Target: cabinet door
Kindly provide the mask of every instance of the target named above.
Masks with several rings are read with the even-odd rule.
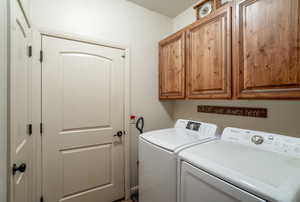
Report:
[[[175,34],[160,42],[159,57],[161,58],[159,59],[160,65],[159,64],[160,71],[160,99],[181,99],[185,98],[185,32],[180,32]]]
[[[187,97],[193,99],[198,99],[217,98],[215,99],[231,98],[231,6],[226,6],[208,17],[193,24],[188,30],[187,43],[187,80],[188,84],[187,89]]]
[[[234,55],[235,95],[238,98],[244,98],[267,99],[273,98],[284,99],[291,99],[300,98],[300,81],[299,46],[299,0],[239,0],[236,4],[235,32],[234,41]]]

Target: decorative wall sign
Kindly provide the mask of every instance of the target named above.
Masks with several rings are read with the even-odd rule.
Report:
[[[198,112],[208,113],[221,114],[230,115],[243,116],[256,117],[263,118],[267,118],[267,109],[265,108],[256,108],[238,107],[233,107],[217,106],[199,105],[198,108]]]

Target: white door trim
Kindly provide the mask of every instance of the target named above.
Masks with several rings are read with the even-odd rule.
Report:
[[[0,201],[7,201],[7,192],[8,188],[7,177],[7,169],[8,165],[7,158],[8,154],[7,145],[7,105],[7,98],[8,100],[7,92],[8,94],[7,88],[8,76],[7,78],[8,64],[8,40],[9,38],[7,33],[8,31],[8,2],[9,1],[5,0],[0,2],[0,40],[2,45],[0,47],[0,180],[1,178],[0,187]]]
[[[41,187],[42,185],[41,179],[42,174],[41,161],[41,139],[39,127],[41,118],[41,65],[39,59],[40,55],[40,51],[42,36],[49,36],[59,38],[72,40],[103,46],[124,50],[125,52],[125,63],[124,84],[125,88],[124,105],[124,123],[126,134],[124,137],[125,139],[124,151],[125,157],[125,169],[124,173],[125,179],[125,200],[130,199],[130,146],[130,135],[131,133],[129,125],[130,110],[130,99],[131,95],[130,86],[130,47],[119,43],[110,42],[106,40],[98,39],[71,34],[68,34],[59,32],[43,31],[44,30],[34,31],[39,29],[33,28],[33,76],[32,74],[33,82],[33,91],[33,113],[32,111],[33,119],[33,133],[36,138],[36,146],[35,150],[37,163],[36,166],[36,190],[35,196],[38,201],[42,193]]]
[[[76,34],[69,33],[57,31],[52,31],[36,28],[34,29],[39,31],[38,32],[42,35],[59,38],[82,42],[87,43],[114,48],[118,49],[125,50],[129,49],[129,46],[125,44],[118,42],[112,42],[112,41],[99,38],[98,38]]]

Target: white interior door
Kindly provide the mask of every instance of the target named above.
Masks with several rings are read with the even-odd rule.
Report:
[[[15,1],[11,1],[11,25],[10,29],[11,43],[10,88],[10,142],[11,156],[10,161],[11,169],[15,171],[11,174],[11,193],[10,197],[12,202],[32,202],[33,180],[32,172],[33,166],[33,140],[29,130],[31,119],[31,109],[30,105],[31,101],[31,86],[30,82],[31,68],[31,61],[28,52],[31,35],[30,30],[24,16],[25,16],[19,4]]]
[[[124,197],[124,157],[123,138],[114,136],[119,131],[123,131],[124,125],[124,67],[123,50],[96,45],[82,42],[47,36],[42,36],[42,47],[44,54],[44,60],[42,64],[42,121],[44,125],[44,130],[42,139],[43,193],[46,202],[110,202]]]

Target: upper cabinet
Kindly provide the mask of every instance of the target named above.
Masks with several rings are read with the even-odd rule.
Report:
[[[185,99],[185,32],[180,32],[175,34],[160,42],[159,47],[159,53],[160,79],[159,77],[160,84],[159,93],[160,99]]]
[[[227,7],[227,8],[219,10],[210,16],[191,25],[187,31],[187,97],[193,99],[201,99],[214,98],[218,99],[222,98],[226,99],[231,97],[231,7]]]
[[[195,99],[228,99],[232,98],[239,99],[300,99],[300,0],[233,0],[232,2],[215,10],[207,16],[202,18],[160,43],[160,99],[180,98]]]
[[[240,0],[236,2],[236,16],[234,38],[235,36],[234,51],[234,57],[235,95],[237,98],[256,99],[287,99],[300,98],[300,65],[299,61],[300,57],[299,34],[300,29],[299,22],[299,0]]]

